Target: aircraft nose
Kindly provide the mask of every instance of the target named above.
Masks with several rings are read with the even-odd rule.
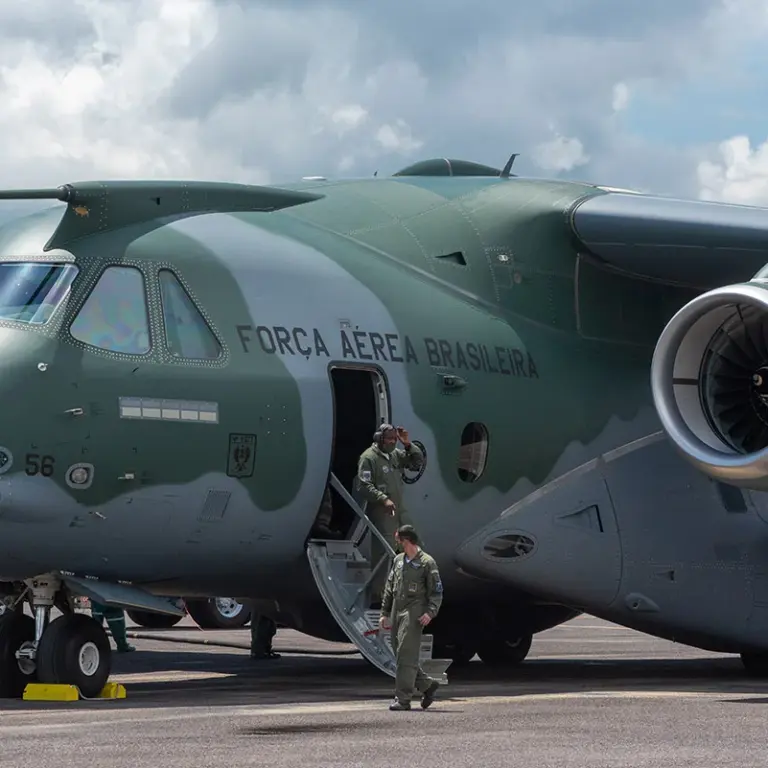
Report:
[[[597,466],[577,470],[528,495],[463,543],[456,554],[457,563],[467,573],[503,582],[542,598],[564,603],[587,611],[611,604],[619,591],[622,568],[621,547],[612,503],[604,480]]]

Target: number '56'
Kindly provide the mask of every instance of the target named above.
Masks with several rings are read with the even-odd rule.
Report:
[[[25,455],[25,471],[27,475],[32,476],[39,474],[48,477],[52,475],[54,471],[55,461],[54,457],[47,455],[30,454]]]

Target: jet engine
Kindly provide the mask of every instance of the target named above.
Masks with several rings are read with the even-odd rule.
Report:
[[[748,283],[725,286],[703,294],[687,304],[671,319],[659,337],[652,361],[651,380],[654,402],[664,429],[679,451],[700,470],[717,480],[758,491],[768,491],[768,280],[754,279]]]

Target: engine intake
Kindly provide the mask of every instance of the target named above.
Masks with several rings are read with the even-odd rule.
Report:
[[[748,283],[722,287],[703,294],[687,304],[670,320],[658,340],[652,361],[651,378],[653,397],[663,428],[681,453],[698,468],[713,478],[735,485],[761,491],[768,490],[768,283],[757,279]]]

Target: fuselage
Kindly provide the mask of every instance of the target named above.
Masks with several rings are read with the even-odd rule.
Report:
[[[677,288],[658,288],[651,304],[642,282],[612,272],[578,253],[561,223],[570,204],[595,190],[587,185],[512,179],[379,180],[312,185],[325,199],[276,213],[209,214],[172,221],[150,231],[138,225],[85,238],[64,253],[42,251],[62,212],[57,208],[8,226],[0,240],[0,262],[70,263],[75,275],[68,293],[45,325],[0,318],[1,387],[5,404],[1,447],[11,460],[0,477],[0,578],[14,581],[54,569],[108,579],[129,580],[166,594],[233,594],[289,602],[314,593],[304,548],[329,477],[340,437],[333,383],[334,370],[367,369],[381,378],[378,416],[405,427],[426,449],[427,469],[404,490],[408,511],[441,569],[447,595],[465,598],[501,591],[498,584],[465,576],[453,559],[461,543],[531,492],[590,459],[659,431],[647,376],[655,341],[670,314],[694,294]],[[198,311],[216,340],[197,343],[190,358],[166,333],[170,315],[181,333],[192,333]],[[94,286],[109,267],[121,268],[87,317],[81,314]],[[163,292],[168,270],[195,305],[190,312]]]

